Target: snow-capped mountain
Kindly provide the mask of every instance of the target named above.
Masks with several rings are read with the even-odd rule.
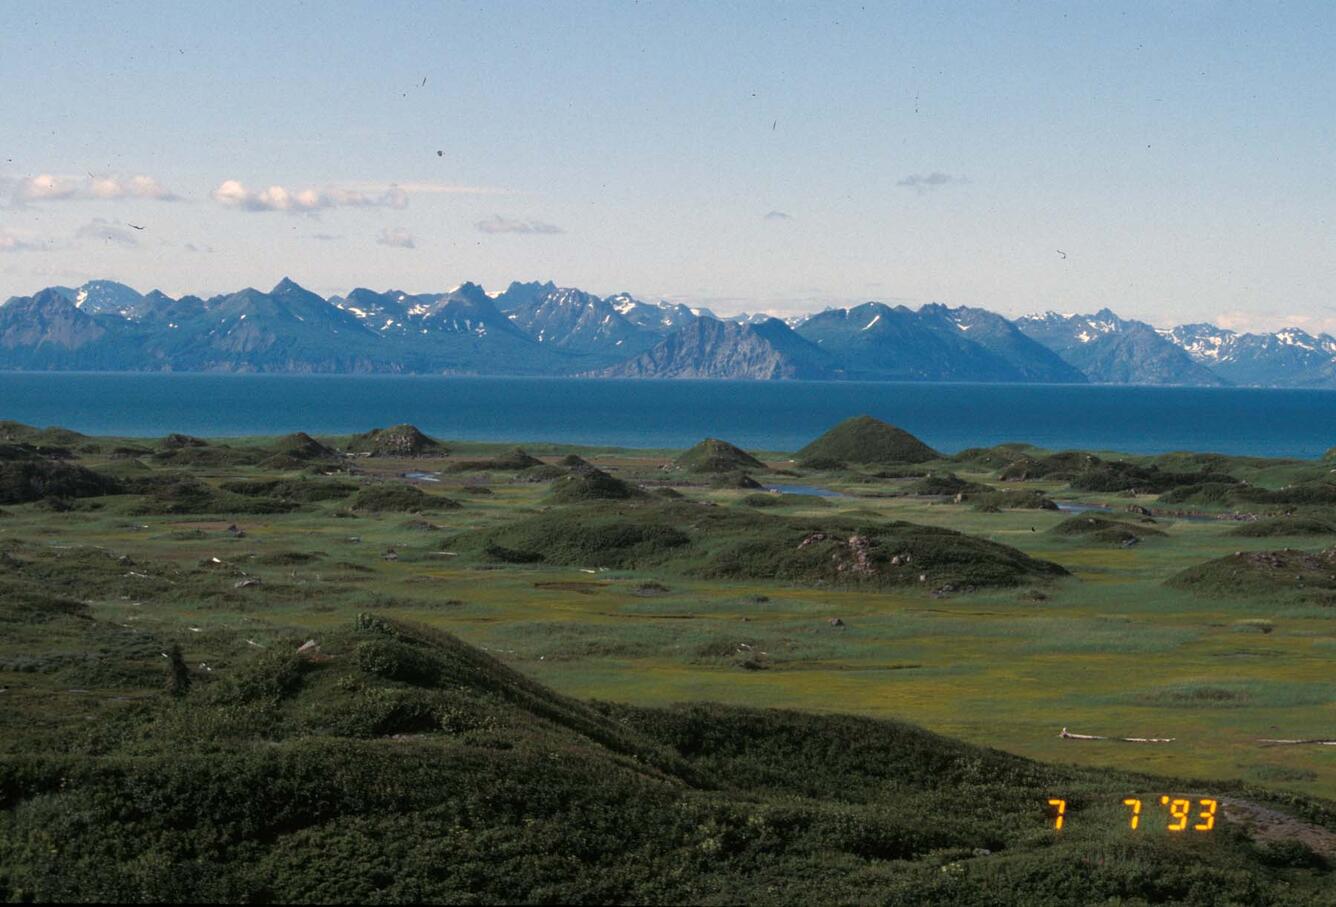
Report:
[[[1195,361],[1182,349],[1144,322],[1123,319],[1105,307],[1092,315],[1047,313],[1023,316],[1014,322],[1017,328],[1032,339],[1052,350],[1096,383],[1172,385],[1220,385],[1228,382],[1200,363]]]
[[[1336,338],[1292,328],[1270,333],[1239,333],[1202,322],[1161,330],[1103,309],[1091,315],[1044,313],[1011,320],[984,309],[929,304],[916,309],[873,302],[780,320],[764,314],[740,314],[721,319],[706,310],[669,302],[650,303],[623,292],[606,297],[551,282],[512,282],[504,291],[489,293],[473,282],[442,292],[358,289],[326,299],[285,278],[267,292],[250,288],[205,299],[187,295],[176,300],[156,290],[143,294],[115,281],[95,280],[78,287],[54,287],[0,304],[0,369],[354,372],[839,379],[1289,386],[1336,387]]]
[[[544,284],[515,282],[496,299],[497,306],[520,329],[541,343],[576,352],[623,351],[627,357],[641,352],[658,340],[663,331],[634,324],[625,317],[614,302],[577,289],[557,287],[550,282]]]
[[[145,297],[135,290],[123,284],[107,280],[92,280],[77,288],[56,287],[52,289],[69,299],[77,308],[89,315],[110,314],[133,320],[142,317]]]
[[[1270,333],[1238,333],[1209,324],[1200,323],[1179,326],[1161,332],[1164,337],[1185,351],[1194,361],[1206,365],[1216,374],[1234,384],[1269,386],[1325,385],[1329,383],[1336,357],[1336,339],[1327,334],[1313,335],[1299,328],[1288,328]]]

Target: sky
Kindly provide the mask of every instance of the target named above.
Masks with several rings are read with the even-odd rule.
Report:
[[[469,279],[497,291],[513,280],[549,280],[603,294],[623,291],[734,312],[794,313],[867,301],[981,306],[1011,316],[1034,311],[1092,312],[1104,306],[1160,326],[1206,320],[1237,329],[1336,328],[1336,5],[1321,3],[637,3],[181,3],[8,1],[0,14],[0,298],[102,277],[175,295],[270,287],[285,275],[326,296],[359,286],[437,293]]]

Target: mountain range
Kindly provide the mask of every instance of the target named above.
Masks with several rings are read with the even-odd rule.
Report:
[[[917,309],[871,302],[783,321],[766,315],[717,316],[708,310],[667,302],[646,302],[624,292],[605,297],[548,282],[514,282],[501,293],[489,293],[473,282],[437,294],[356,288],[346,295],[324,298],[285,278],[267,292],[249,288],[231,294],[174,298],[157,291],[144,294],[117,282],[96,279],[79,287],[52,287],[0,304],[0,370],[188,371],[536,375],[600,377],[1023,382],[1225,386],[1336,387],[1336,338],[1292,328],[1266,334],[1238,333],[1203,323],[1159,329],[1105,309],[1090,315],[1048,313],[1009,319],[984,309],[927,304]]]

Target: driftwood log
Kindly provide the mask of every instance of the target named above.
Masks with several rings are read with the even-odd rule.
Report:
[[[1067,728],[1063,727],[1058,736],[1062,739],[1081,740],[1111,740],[1117,742],[1142,743],[1172,743],[1176,738],[1123,737],[1113,737],[1094,735],[1078,734],[1069,732]]]

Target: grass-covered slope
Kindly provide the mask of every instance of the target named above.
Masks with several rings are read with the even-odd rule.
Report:
[[[239,658],[209,676],[178,663],[172,693],[148,694],[137,708],[59,749],[0,756],[0,897],[8,901],[136,901],[509,903],[538,901],[620,903],[842,902],[1065,905],[1078,901],[1315,904],[1332,879],[1312,850],[1260,845],[1233,827],[1193,838],[1126,831],[1117,802],[1128,793],[1172,788],[1173,783],[1100,771],[1053,768],[888,721],[702,705],[663,710],[591,705],[559,696],[446,633],[365,616],[306,644],[297,637]],[[1064,832],[1053,832],[1045,802],[1057,792],[1070,803]],[[1319,802],[1297,803],[1317,823],[1336,820]]]
[[[924,462],[941,458],[939,454],[913,435],[897,427],[865,415],[846,420],[835,426],[797,452],[797,458],[803,463],[843,463],[871,465]]]

